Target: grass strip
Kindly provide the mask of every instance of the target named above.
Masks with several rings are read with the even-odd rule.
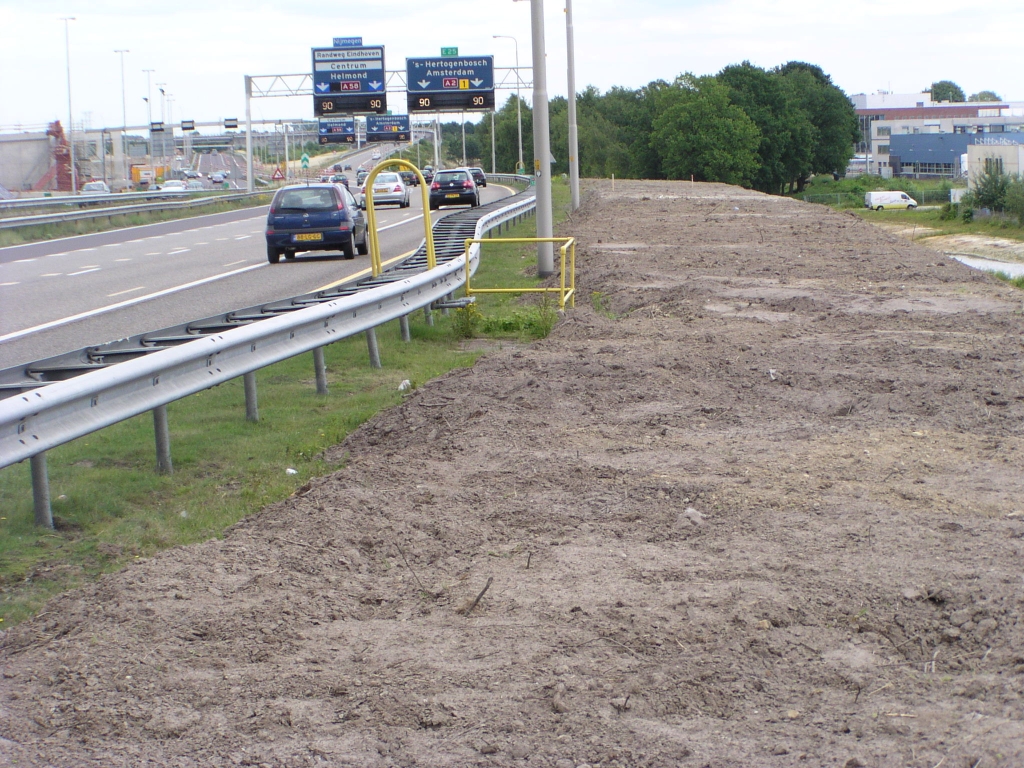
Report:
[[[363,333],[325,347],[329,394],[317,396],[311,353],[257,371],[260,422],[246,422],[243,384],[240,378],[168,405],[174,474],[156,474],[152,417],[146,413],[47,452],[55,531],[35,527],[29,462],[0,470],[0,630],[34,615],[49,597],[164,549],[215,538],[236,521],[290,495],[309,479],[339,468],[324,461],[322,453],[379,411],[401,402],[400,383],[408,378],[414,388],[454,368],[471,366],[481,353],[479,345],[462,343],[471,335],[490,338],[489,345],[528,341],[546,335],[557,321],[556,301],[531,295],[481,295],[475,309],[434,314],[435,326],[428,326],[421,311],[410,316],[411,343],[401,342],[398,320],[376,329],[383,369],[371,369]],[[474,284],[480,287],[537,287],[535,246],[487,244]],[[567,184],[554,181],[554,222],[565,220],[570,196]],[[532,237],[536,230],[531,218],[500,236]]]
[[[272,192],[266,194],[243,200],[216,202],[197,208],[122,214],[113,213],[108,216],[65,222],[24,226],[11,229],[0,230],[0,248],[34,242],[95,233],[174,220],[261,206],[269,204]]]

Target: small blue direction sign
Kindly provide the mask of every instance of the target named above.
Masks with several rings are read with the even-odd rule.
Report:
[[[366,117],[366,143],[379,142],[404,142],[409,141],[411,134],[411,120],[409,115],[388,115],[384,116],[370,115]]]
[[[333,47],[355,47],[362,46],[362,37],[335,37],[333,40]]]
[[[489,110],[494,108],[494,90],[493,55],[470,57],[407,58],[407,98],[409,111],[458,111]]]
[[[355,143],[356,135],[355,119],[351,117],[344,118],[320,118],[318,122],[319,144],[347,143],[351,144]]]
[[[314,112],[315,116],[362,113],[386,113],[386,77],[383,46],[354,46],[323,49],[312,49]]]

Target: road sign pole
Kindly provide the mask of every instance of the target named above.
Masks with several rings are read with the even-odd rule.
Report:
[[[578,143],[576,101],[573,27],[572,16],[572,0],[565,0],[567,40],[568,105],[569,174],[572,211],[578,210],[580,203]]]
[[[543,0],[532,0],[531,9],[534,86],[533,95],[533,107],[534,171],[536,183],[536,237],[541,238],[553,238],[553,228],[548,97],[546,86],[546,54],[544,36]],[[554,274],[553,243],[544,242],[537,245],[538,276],[544,278]]]

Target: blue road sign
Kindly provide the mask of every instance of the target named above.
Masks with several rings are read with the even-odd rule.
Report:
[[[335,37],[333,40],[333,47],[353,47],[362,46],[362,37]]]
[[[409,115],[367,115],[366,120],[366,142],[400,142],[409,141],[411,134],[411,121]]]
[[[348,143],[355,143],[356,135],[355,119],[351,117],[345,118],[320,118],[318,122],[319,144]]]
[[[407,107],[409,112],[477,111],[494,109],[493,55],[472,57],[407,58]]]
[[[470,57],[407,58],[407,91],[411,94],[450,93],[454,91],[485,91],[494,90],[493,55]]]
[[[314,108],[315,116],[371,112],[382,113],[387,111],[386,96],[386,77],[383,46],[357,46],[323,49],[312,49]]]

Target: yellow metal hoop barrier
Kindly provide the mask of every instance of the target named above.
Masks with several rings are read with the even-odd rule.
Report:
[[[575,247],[576,241],[574,237],[562,237],[560,238],[508,238],[466,239],[465,246],[467,256],[465,268],[465,293],[467,297],[474,294],[491,293],[559,293],[559,308],[564,310],[567,302],[571,308],[575,306]],[[534,244],[547,242],[560,243],[560,287],[524,288],[471,288],[469,251],[472,244],[482,245],[486,243],[511,243]],[[566,287],[566,277],[568,273],[570,286]],[[569,269],[567,273],[567,253],[568,252]]]
[[[436,267],[436,258],[433,239],[429,203],[429,189],[422,174],[414,164],[405,160],[395,158],[382,161],[371,170],[363,182],[367,192],[364,196],[367,216],[367,228],[372,275],[377,278],[383,271],[376,222],[376,216],[373,203],[372,185],[378,173],[387,168],[396,167],[414,172],[419,179],[422,199],[428,270]]]

